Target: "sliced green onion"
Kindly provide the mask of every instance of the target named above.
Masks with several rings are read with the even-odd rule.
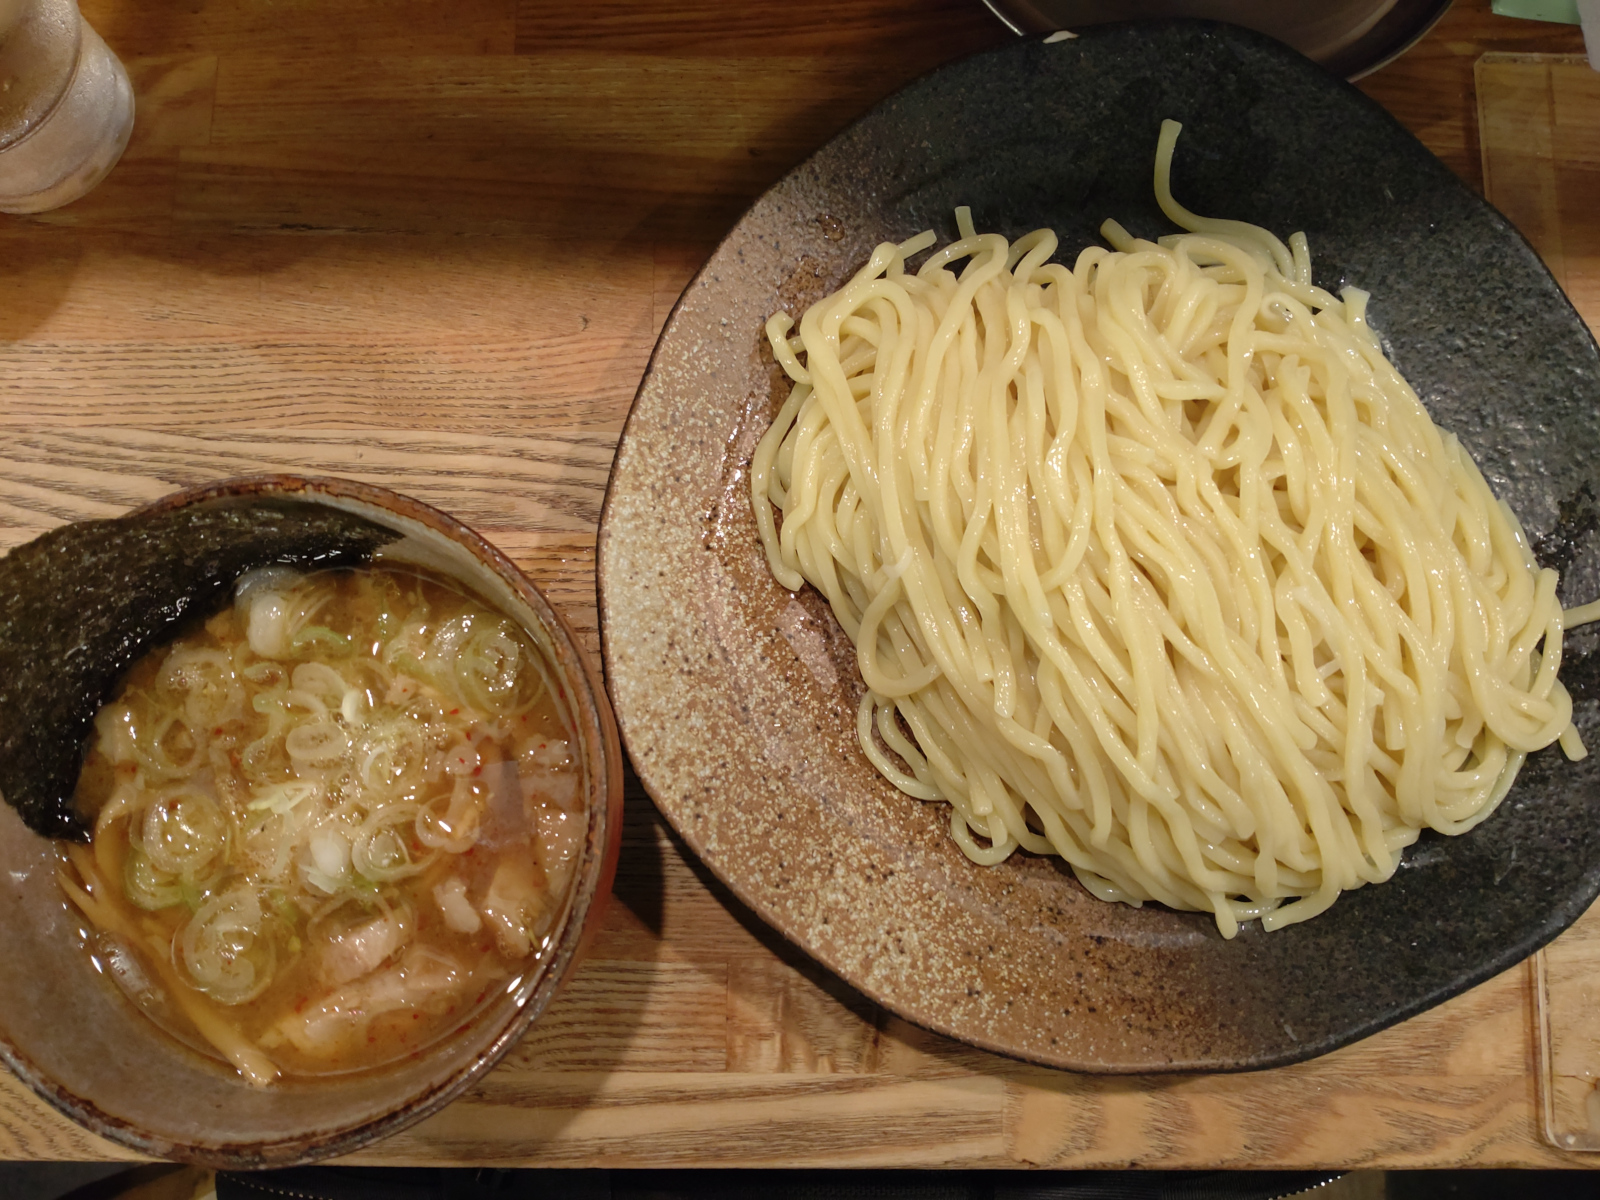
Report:
[[[155,867],[147,855],[137,848],[130,848],[124,869],[124,891],[130,902],[147,911],[157,911],[182,903],[184,899],[181,885],[174,876]]]
[[[181,931],[175,945],[181,963],[195,985],[219,1003],[229,1005],[244,1003],[259,995],[271,981],[277,964],[272,939],[263,933],[263,913],[258,896],[249,886],[236,886],[206,900]]]
[[[213,797],[194,790],[183,790],[158,797],[145,809],[141,831],[141,847],[155,867],[174,876],[186,876],[192,879],[202,878],[225,855],[229,836],[228,820]]]
[[[292,647],[297,651],[313,644],[325,645],[331,649],[346,653],[352,649],[352,640],[323,625],[307,625],[294,634],[291,640]]]
[[[319,782],[297,780],[257,789],[246,807],[252,811],[268,811],[279,814],[287,813],[299,805],[318,796],[323,788]]]

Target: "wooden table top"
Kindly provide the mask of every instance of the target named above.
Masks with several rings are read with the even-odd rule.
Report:
[[[1010,37],[975,0],[691,0],[643,5],[630,0],[244,0],[159,5],[83,0],[84,12],[130,67],[139,117],[128,155],[91,197],[50,215],[0,220],[0,549],[66,521],[112,515],[183,486],[228,475],[278,469],[349,475],[407,492],[473,524],[523,566],[595,648],[594,536],[611,454],[658,330],[677,294],[719,236],[758,193],[873,102],[937,63]],[[777,939],[692,860],[636,785],[630,797],[616,896],[591,958],[528,1038],[468,1096],[358,1158],[373,1163],[605,1166],[805,1165],[1251,1167],[1575,1166],[1586,1161],[1544,1147],[1536,1130],[1529,972],[1521,966],[1405,1024],[1305,1065],[1247,1075],[1100,1079],[1020,1065],[928,1034],[883,1012]],[[1419,47],[1361,84],[1476,188],[1488,181],[1547,256],[1593,326],[1600,322],[1600,95],[1568,64],[1500,57],[1474,72],[1484,51],[1576,53],[1576,29],[1491,17],[1487,0],[1464,0]],[[0,1072],[0,1159],[132,1157],[81,1131]],[[1563,159],[1578,126],[1588,150]]]

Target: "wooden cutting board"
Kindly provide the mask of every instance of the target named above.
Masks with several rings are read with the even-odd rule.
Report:
[[[44,218],[0,220],[0,549],[68,520],[110,515],[190,483],[262,469],[337,472],[396,488],[457,514],[506,550],[569,615],[595,650],[594,534],[613,448],[657,331],[682,285],[750,199],[866,107],[930,66],[1008,37],[975,0],[686,0],[648,6],[624,0],[198,0],[180,5],[84,0],[84,11],[131,68],[140,112],[129,156],[90,198]],[[591,958],[531,1035],[465,1099],[359,1157],[370,1163],[603,1166],[799,1165],[1257,1167],[1577,1164],[1540,1143],[1535,1126],[1529,975],[1521,966],[1427,1014],[1313,1063],[1252,1075],[1107,1080],[1023,1066],[927,1034],[880,1011],[766,931],[682,850],[638,788],[630,795],[617,894]],[[1471,182],[1488,179],[1497,201],[1557,222],[1536,238],[1593,324],[1600,295],[1600,214],[1577,202],[1600,162],[1595,94],[1564,64],[1495,62],[1474,91],[1473,64],[1487,47],[1575,50],[1571,30],[1491,18],[1486,0],[1464,0],[1425,43],[1363,84]],[[78,1129],[0,1072],[0,1158],[128,1158]],[[1536,146],[1526,128],[1550,130],[1537,190],[1500,154]]]

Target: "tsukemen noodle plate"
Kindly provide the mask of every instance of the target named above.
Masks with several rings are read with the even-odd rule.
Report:
[[[1172,232],[1152,198],[1152,161],[1162,118],[1184,122],[1172,173],[1175,195],[1194,211],[1308,234],[1318,285],[1370,290],[1372,321],[1438,423],[1458,436],[1524,523],[1542,561],[1561,570],[1566,605],[1600,597],[1600,350],[1527,242],[1379,107],[1280,43],[1230,26],[1179,22],[1099,28],[1062,43],[1025,42],[941,68],[883,103],[759,199],[688,288],[662,335],[618,451],[600,537],[601,612],[609,685],[627,747],[649,793],[690,846],[763,919],[877,1002],[908,1019],[982,1047],[1053,1066],[1107,1072],[1253,1069],[1310,1058],[1404,1019],[1512,966],[1575,920],[1600,890],[1600,755],[1571,764],[1554,748],[1532,756],[1510,796],[1489,820],[1462,838],[1423,834],[1390,882],[1343,894],[1328,913],[1269,934],[1253,922],[1225,941],[1209,915],[1106,903],[1089,896],[1060,861],[1019,852],[997,868],[974,866],[948,836],[948,809],[897,793],[862,756],[854,729],[861,684],[852,648],[815,592],[788,593],[770,577],[749,510],[750,454],[789,386],[764,344],[763,321],[779,308],[798,314],[854,273],[877,243],[931,229],[954,238],[953,207],[970,204],[977,227],[1015,237],[1044,224],[1057,229],[1069,265],[1109,216],[1145,238]],[[1563,671],[1583,738],[1600,748],[1600,656],[1591,630],[1571,634]]]

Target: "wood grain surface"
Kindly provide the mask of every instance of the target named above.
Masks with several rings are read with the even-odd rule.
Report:
[[[1600,73],[1589,67],[1586,57],[1492,53],[1481,57],[1475,70],[1480,105],[1482,170],[1487,194],[1534,246],[1592,329],[1600,329],[1600,154]]]
[[[595,650],[594,535],[612,450],[655,337],[678,293],[719,236],[759,192],[876,100],[936,64],[1010,37],[975,0],[696,0],[570,4],[539,0],[84,0],[83,10],[130,67],[139,116],[128,155],[95,194],[54,214],[0,221],[0,549],[65,521],[112,514],[202,479],[275,468],[344,474],[406,491],[473,524],[531,573]],[[888,1016],[768,932],[683,850],[634,786],[614,903],[592,955],[537,1028],[471,1095],[359,1157],[363,1162],[569,1166],[794,1165],[1285,1167],[1580,1165],[1537,1137],[1529,976],[1522,966],[1406,1024],[1306,1065],[1243,1076],[1101,1079],[1027,1067],[947,1041]],[[1423,44],[1362,84],[1473,185],[1488,184],[1541,248],[1593,325],[1600,313],[1600,218],[1594,207],[1598,105],[1568,62],[1478,60],[1485,50],[1574,52],[1575,31],[1491,17],[1486,0],[1463,0]],[[129,1158],[84,1133],[0,1074],[0,1158]]]
[[[1480,117],[1482,169],[1486,192],[1532,243],[1592,329],[1600,329],[1600,221],[1595,220],[1600,187],[1600,77],[1583,56],[1490,53],[1479,59],[1475,71]],[[1594,1016],[1600,1009],[1600,919],[1581,922],[1542,952],[1550,1063],[1548,1136],[1564,1141],[1569,1135],[1581,1145],[1600,1148],[1600,1093],[1600,1027]]]

